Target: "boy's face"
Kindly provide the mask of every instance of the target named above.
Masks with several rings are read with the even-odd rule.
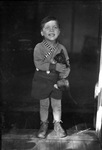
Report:
[[[45,24],[42,30],[41,31],[41,35],[45,37],[44,38],[51,41],[55,41],[58,37],[60,33],[60,30],[56,21],[52,20],[53,21],[50,21],[46,23]]]

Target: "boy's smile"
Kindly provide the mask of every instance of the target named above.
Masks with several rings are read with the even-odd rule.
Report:
[[[60,33],[60,30],[58,26],[56,21],[52,20],[53,21],[50,21],[46,23],[45,24],[41,32],[41,35],[44,36],[45,39],[51,41],[55,41],[58,37]]]

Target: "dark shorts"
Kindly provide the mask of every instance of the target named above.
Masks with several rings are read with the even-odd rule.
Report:
[[[40,99],[38,100],[43,99],[44,99],[48,97],[51,97],[57,99],[61,99],[62,97],[62,91],[59,89],[54,88],[54,84],[56,84],[58,78],[58,74],[54,73],[50,73],[48,74],[44,71],[35,71],[34,76],[32,81],[32,85],[31,96],[35,98],[36,99]]]
[[[52,93],[51,91],[50,97],[54,98],[55,99],[59,99],[57,100],[62,99],[62,91],[59,89],[53,88]]]

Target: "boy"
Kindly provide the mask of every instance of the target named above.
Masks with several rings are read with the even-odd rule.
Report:
[[[60,53],[62,49],[65,55],[66,61],[69,66],[69,58],[66,50],[65,47],[58,42],[57,39],[60,33],[60,27],[58,21],[55,17],[47,16],[49,17],[44,18],[41,23],[41,34],[43,38],[43,40],[42,42],[37,44],[34,49],[34,62],[36,69],[33,80],[32,85],[32,94],[35,98],[40,100],[40,113],[41,125],[40,129],[38,133],[38,137],[43,138],[47,137],[46,136],[47,131],[48,127],[48,115],[50,102],[53,112],[53,117],[54,129],[52,133],[52,136],[58,137],[60,138],[65,136],[65,132],[61,126],[61,105],[62,91],[58,88],[54,87],[58,80],[58,75],[60,74],[60,77],[67,78],[70,72],[70,67],[66,68],[66,65],[59,63],[53,61],[54,57],[59,53]]]

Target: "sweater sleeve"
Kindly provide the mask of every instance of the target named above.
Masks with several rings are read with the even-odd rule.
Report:
[[[37,45],[34,49],[34,53],[33,54],[35,67],[43,71],[55,70],[56,66],[55,64],[51,64],[50,61],[46,61],[44,58],[44,52],[40,47],[40,45]]]
[[[68,53],[65,47],[63,45],[63,50],[66,60],[68,66],[70,67],[70,65]]]

